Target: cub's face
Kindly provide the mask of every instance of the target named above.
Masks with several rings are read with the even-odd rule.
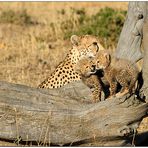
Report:
[[[75,68],[76,72],[78,72],[81,76],[88,77],[96,72],[95,67],[91,59],[84,57],[86,58],[82,58],[76,65]]]
[[[111,59],[110,55],[107,51],[103,50],[105,51],[101,50],[103,51],[99,51],[93,61],[95,63],[96,69],[96,70],[103,69],[107,68],[110,64],[111,63]]]
[[[87,57],[95,57],[98,51],[103,48],[99,42],[99,39],[98,41],[97,37],[90,35],[89,35],[79,36],[81,37],[74,35],[71,36],[71,41],[73,48],[76,48],[77,49],[79,53],[79,57],[80,59],[84,57],[84,56]]]

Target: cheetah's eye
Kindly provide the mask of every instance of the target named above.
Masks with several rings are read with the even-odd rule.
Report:
[[[93,42],[93,45],[97,45],[97,42]]]

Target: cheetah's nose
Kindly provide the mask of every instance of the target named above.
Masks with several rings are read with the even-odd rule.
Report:
[[[96,69],[96,65],[92,65],[92,71],[95,71]]]

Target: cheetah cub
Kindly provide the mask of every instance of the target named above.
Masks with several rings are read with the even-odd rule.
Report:
[[[118,59],[111,55],[108,51],[103,50],[98,52],[94,60],[96,67],[97,70],[102,69],[103,69],[105,78],[108,82],[110,86],[110,96],[114,95],[119,96],[120,96],[127,93],[128,92],[131,94],[135,92],[135,84],[138,78],[139,71],[135,64],[134,64],[127,60],[123,59]],[[117,89],[117,84],[118,82],[121,86],[122,87],[119,93],[117,95],[116,93]]]
[[[96,103],[97,102],[101,101],[101,95],[102,87],[100,81],[100,79],[96,76],[98,75],[93,75],[96,73],[95,68],[93,65],[92,60],[89,58],[85,57],[83,58],[77,63],[75,67],[75,71],[81,76],[83,83],[89,87],[91,89],[92,93],[92,102]]]

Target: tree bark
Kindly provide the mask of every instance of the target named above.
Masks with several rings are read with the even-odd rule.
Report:
[[[106,146],[118,146],[130,144],[129,138],[137,128],[142,119],[147,115],[148,109],[148,103],[142,101],[138,99],[133,95],[132,96],[126,95],[120,98],[112,98],[95,104],[91,103],[91,93],[89,89],[81,82],[75,82],[58,89],[44,90],[33,88],[17,84],[13,84],[5,82],[0,82],[0,139],[14,140],[18,143],[22,141],[36,141],[40,145],[42,144],[61,145]],[[146,98],[148,92],[147,88],[148,82],[147,74],[148,68],[147,64],[148,59],[147,36],[148,32],[147,28],[147,18],[146,14],[148,14],[147,9],[148,5],[147,2],[130,2],[127,16],[119,41],[116,52],[115,53],[117,57],[122,58],[135,62],[142,58],[142,53],[140,49],[143,36],[144,46],[144,55],[143,74],[144,84],[142,89]],[[143,29],[143,22],[145,22],[145,26]]]
[[[129,2],[128,11],[124,25],[119,39],[116,51],[116,55],[117,57],[127,59],[131,61],[135,62],[143,58],[143,55],[141,51],[141,46],[143,34],[143,24],[144,18],[145,18],[147,13],[146,9],[147,5],[147,2]]]
[[[146,12],[147,12],[144,20],[143,31],[143,41],[144,55],[143,70],[143,78],[144,80],[143,91],[145,95],[148,96],[148,4],[146,6]],[[146,98],[147,103],[148,102],[148,98],[147,96]]]

